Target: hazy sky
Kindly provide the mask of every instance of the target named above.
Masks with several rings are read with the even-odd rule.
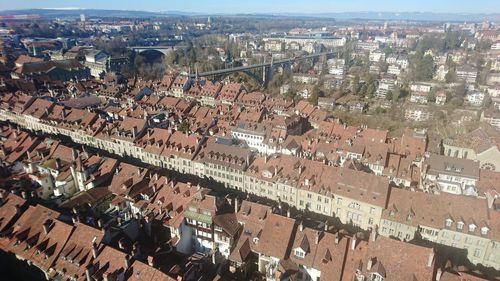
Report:
[[[311,13],[334,12],[365,11],[378,11],[401,12],[407,11],[416,12],[430,12],[500,13],[500,0],[307,0],[180,0],[55,0],[0,0],[0,10],[35,8],[87,8],[133,10],[156,11],[179,11],[209,13],[269,13],[290,12]]]

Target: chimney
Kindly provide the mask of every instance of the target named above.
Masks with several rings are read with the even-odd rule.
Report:
[[[139,246],[137,242],[136,241],[133,245],[132,252],[133,257],[135,257],[139,255],[140,251]]]
[[[442,270],[443,269],[439,268],[436,273],[436,276],[435,281],[440,281],[440,279],[442,275]]]
[[[268,157],[267,153],[264,157],[264,163],[267,163],[268,161]]]
[[[18,204],[15,205],[16,212],[16,216],[20,216],[22,214],[22,210],[20,205]]]
[[[371,270],[371,269],[373,265],[373,259],[375,258],[369,258],[367,264],[367,269],[368,271]]]
[[[102,219],[98,219],[97,224],[100,229],[104,228],[103,227],[103,223]]]
[[[290,209],[288,209],[287,212],[287,217],[290,218],[291,216]]]
[[[119,249],[123,250],[125,249],[124,238],[123,238],[118,241],[118,245]]]
[[[491,193],[493,192],[489,191],[487,192],[486,193],[487,205],[489,209],[492,209],[494,205],[495,199],[495,198]]]
[[[154,267],[155,263],[154,265],[154,261],[153,256],[148,256],[147,258],[148,264],[149,266]]]
[[[239,204],[238,199],[239,198],[235,197],[234,202],[235,213],[238,213],[239,209]]]
[[[52,224],[50,220],[46,220],[43,224],[42,227],[43,225],[43,230],[45,235],[47,235],[49,232],[51,228],[51,224]]]
[[[22,191],[21,193],[21,197],[26,200],[28,199],[27,196],[28,198],[27,193],[26,191]]]
[[[340,240],[340,234],[337,232],[335,236],[335,244],[338,245]]]
[[[427,263],[427,267],[432,267],[434,260],[435,254],[433,250],[429,255]]]
[[[77,153],[75,149],[73,147],[72,150],[72,160],[75,161],[77,156]]]
[[[92,275],[94,272],[94,265],[93,267],[92,263],[89,263],[85,270],[86,280],[87,281],[93,281]]]
[[[98,251],[98,250],[96,242],[92,242],[92,255],[94,259],[97,259]]]
[[[316,245],[319,244],[321,233],[320,231],[316,231],[315,239],[315,243]]]
[[[124,259],[125,264],[124,265],[126,270],[130,268],[131,262],[131,257],[128,255],[126,255]]]
[[[351,245],[351,250],[355,250],[357,242],[357,238],[355,233],[352,238]]]
[[[328,221],[325,221],[324,230],[326,232],[329,230]]]
[[[133,139],[135,139],[137,134],[137,128],[134,126],[132,129],[132,135]]]
[[[302,173],[303,168],[302,165],[300,165],[298,171],[299,175],[303,174]]]
[[[377,238],[377,227],[379,226],[375,225],[372,228],[370,236],[370,240],[373,242],[375,242]]]
[[[299,225],[299,231],[301,231],[302,233],[303,229],[303,222],[301,221]]]

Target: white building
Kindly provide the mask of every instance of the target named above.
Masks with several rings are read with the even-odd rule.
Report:
[[[410,90],[413,92],[423,92],[428,93],[431,91],[432,87],[432,85],[431,84],[423,83],[414,83],[410,85]]]
[[[427,107],[423,106],[409,106],[405,111],[405,119],[406,119],[410,121],[420,122],[429,120],[433,115],[428,109]]]
[[[445,192],[460,195],[470,195],[477,196],[476,183],[479,179],[479,162],[467,159],[449,157],[443,155],[431,154],[424,162],[424,188],[430,188],[435,187],[440,192]]]
[[[480,106],[482,105],[484,101],[485,95],[484,93],[477,91],[473,91],[475,92],[470,92],[466,95],[465,99],[467,103],[473,106]]]

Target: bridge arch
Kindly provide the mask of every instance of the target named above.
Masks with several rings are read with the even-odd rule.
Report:
[[[161,53],[166,56],[167,55],[171,52],[174,51],[174,47],[131,47],[129,48],[135,51],[135,52],[139,54],[150,51],[156,51]]]

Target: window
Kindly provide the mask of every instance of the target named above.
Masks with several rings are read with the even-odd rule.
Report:
[[[350,206],[348,207],[359,210],[360,208],[360,204],[356,203],[357,202],[352,202],[348,205]]]
[[[374,214],[375,213],[375,209],[376,208],[372,207],[370,209],[370,214]]]
[[[483,227],[482,229],[481,227],[481,235],[485,236],[485,234],[486,236],[488,232],[488,228],[487,227]]]
[[[470,224],[472,225],[469,225],[469,232],[471,232],[471,233],[475,231],[476,227],[474,224]]]
[[[374,224],[373,223],[373,218],[369,218],[368,223],[370,225]]]
[[[298,249],[296,250],[295,251],[295,256],[298,258],[302,258],[300,259],[304,258],[304,252],[302,250]]]
[[[384,279],[380,274],[376,273],[372,273],[370,277],[370,280],[373,281],[383,281]]]
[[[458,222],[457,225],[457,230],[461,231],[463,228],[464,223],[462,222]]]
[[[452,224],[452,220],[450,219],[446,219],[445,224],[446,227],[449,228],[450,228]]]
[[[337,198],[337,204],[340,205],[342,204],[342,198]]]
[[[480,257],[481,253],[481,250],[477,248],[476,248],[474,252],[474,257]]]

